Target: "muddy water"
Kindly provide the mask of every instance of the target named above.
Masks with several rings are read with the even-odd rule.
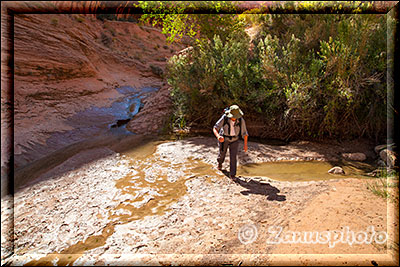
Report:
[[[59,253],[55,253],[49,254],[45,257],[28,262],[25,266],[52,266],[56,263],[59,266],[71,266],[81,256],[91,250],[105,245],[107,240],[114,232],[115,225],[124,224],[136,220],[140,220],[146,216],[161,215],[167,211],[171,204],[179,200],[186,193],[187,189],[185,182],[197,176],[209,175],[223,177],[222,175],[213,171],[212,166],[203,162],[189,158],[183,162],[173,163],[161,159],[155,153],[157,145],[169,140],[154,140],[149,142],[146,142],[131,149],[121,149],[121,154],[127,158],[130,162],[131,169],[134,170],[133,174],[128,175],[117,181],[115,185],[121,192],[120,194],[126,196],[125,200],[119,204],[116,208],[109,210],[107,216],[110,221],[100,235],[90,236],[85,240],[77,243],[63,250]]]
[[[214,171],[211,165],[191,158],[186,159],[184,162],[172,163],[164,160],[154,153],[157,145],[166,141],[153,141],[142,146],[137,149],[129,150],[122,154],[126,156],[130,159],[130,167],[137,173],[129,175],[117,181],[115,186],[122,191],[120,193],[131,197],[117,206],[115,210],[110,212],[109,217],[112,221],[117,221],[119,224],[141,219],[147,216],[156,215],[160,215],[167,211],[170,205],[182,197],[186,193],[187,189],[185,182],[189,179],[199,176],[207,175],[222,176]]]
[[[345,178],[366,178],[368,173],[375,169],[374,166],[367,163],[357,162],[349,162],[345,161],[341,162],[304,161],[303,161],[289,161],[285,162],[271,162],[252,164],[248,164],[238,167],[238,175],[245,177],[266,177],[273,180],[284,181],[312,181]],[[333,166],[341,166],[345,173],[344,175],[327,173]]]

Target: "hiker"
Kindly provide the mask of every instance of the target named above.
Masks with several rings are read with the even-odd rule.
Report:
[[[234,179],[236,175],[237,163],[237,155],[240,136],[244,139],[244,151],[247,152],[248,146],[247,148],[248,134],[243,116],[243,113],[237,105],[233,105],[225,109],[225,112],[222,116],[216,123],[213,128],[214,135],[218,138],[219,151],[218,158],[217,157],[218,165],[218,170],[222,170],[222,164],[223,164],[228,147],[230,152],[230,178]]]

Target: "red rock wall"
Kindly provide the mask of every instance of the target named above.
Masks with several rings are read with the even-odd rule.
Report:
[[[64,123],[65,119],[90,106],[107,106],[119,93],[114,89],[120,86],[144,87],[148,86],[161,88],[165,82],[160,76],[154,73],[154,68],[165,69],[166,61],[173,53],[182,49],[182,45],[170,45],[166,43],[165,37],[158,29],[131,22],[97,20],[94,15],[74,14],[15,14],[13,38],[14,44],[13,108],[14,114],[14,154],[18,155],[27,151],[35,144],[41,144],[45,145],[48,138],[53,132],[70,130],[71,126]],[[6,108],[7,97],[2,88],[2,109]],[[2,55],[9,53],[2,48]],[[2,61],[2,76],[5,63]],[[5,118],[2,111],[2,123]],[[146,132],[146,128],[141,131]]]

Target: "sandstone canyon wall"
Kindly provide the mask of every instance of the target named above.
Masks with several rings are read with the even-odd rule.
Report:
[[[158,29],[131,22],[98,20],[95,15],[69,14],[15,14],[14,19],[14,87],[13,91],[14,139],[14,167],[20,167],[60,148],[60,141],[52,149],[49,138],[55,134],[70,131],[76,126],[69,123],[70,119],[80,112],[92,108],[109,107],[116,98],[123,97],[120,88],[127,87],[136,90],[143,88],[155,88],[150,97],[143,100],[144,106],[134,119],[148,123],[133,124],[127,127],[138,133],[153,133],[158,131],[170,107],[168,88],[162,76],[168,58],[185,46],[176,44],[166,44],[165,37]],[[89,126],[90,124],[86,117],[74,119]],[[69,145],[68,140],[64,140],[64,145]],[[157,111],[155,116],[152,108]],[[146,115],[150,115],[150,121]]]

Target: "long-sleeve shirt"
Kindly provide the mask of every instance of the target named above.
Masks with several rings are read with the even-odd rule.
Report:
[[[224,124],[225,119],[226,115],[225,114],[221,116],[221,117],[216,123],[214,126],[217,130],[221,136],[234,136],[238,136],[240,131],[241,131],[241,135],[243,139],[248,134],[245,121],[243,117],[240,120],[240,126],[237,119],[235,122],[234,127],[231,127],[231,130],[234,130],[233,135],[229,131],[229,124],[228,126],[229,121],[231,121],[228,117],[227,119],[227,123]]]

